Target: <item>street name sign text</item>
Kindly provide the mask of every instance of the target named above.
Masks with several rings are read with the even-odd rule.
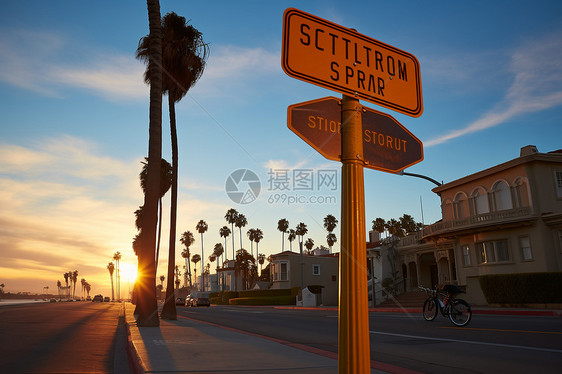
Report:
[[[284,12],[282,59],[282,67],[289,76],[338,92],[374,103],[410,116],[419,117],[423,111],[420,65],[416,57],[411,54],[342,26],[293,8],[289,8]]]

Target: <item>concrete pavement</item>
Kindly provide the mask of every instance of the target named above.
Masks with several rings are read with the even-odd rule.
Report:
[[[125,302],[125,315],[128,332],[128,350],[132,373],[264,373],[288,373],[301,374],[337,373],[338,369],[337,353],[313,349],[307,346],[286,342],[180,316],[176,321],[161,320],[159,327],[138,327],[133,316],[134,305]],[[482,314],[530,315],[561,316],[561,310],[548,310],[473,308],[473,313]],[[371,373],[391,373],[412,374],[417,372],[411,370],[371,360]],[[376,308],[373,312],[396,312],[417,313],[422,311],[418,308]]]

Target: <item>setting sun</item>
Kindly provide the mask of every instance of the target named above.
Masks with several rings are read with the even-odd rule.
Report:
[[[137,267],[138,266],[127,263],[120,263],[120,267],[121,281],[124,282],[128,281],[133,284],[136,280],[137,274]]]

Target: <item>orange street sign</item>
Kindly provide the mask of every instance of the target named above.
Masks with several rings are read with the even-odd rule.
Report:
[[[363,158],[365,162],[365,167],[372,169],[393,173],[399,172],[423,160],[423,143],[391,116],[367,107],[363,107],[362,118]],[[288,107],[288,127],[301,138],[329,160],[340,161],[341,155],[341,108],[340,99],[333,97],[322,98],[292,105]]]
[[[413,117],[419,117],[423,111],[420,66],[416,57],[411,54],[361,34],[352,30],[294,8],[289,8],[284,12],[282,58],[282,67],[289,76],[335,91],[371,102]]]

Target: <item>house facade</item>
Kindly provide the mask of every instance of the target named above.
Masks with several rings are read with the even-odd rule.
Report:
[[[289,289],[295,287],[301,287],[301,283],[305,287],[312,285],[322,286],[322,305],[329,306],[333,306],[338,305],[338,284],[339,275],[338,270],[339,258],[338,254],[310,255],[300,255],[300,253],[288,251],[285,251],[277,254],[271,255],[270,270],[271,268],[271,285],[270,289]],[[301,282],[301,268],[302,266],[303,281]]]
[[[422,231],[401,239],[398,245],[398,270],[404,282],[406,291],[415,290],[419,284],[430,288],[437,284],[455,284],[465,287],[467,301],[477,305],[485,305],[486,301],[480,288],[478,279],[480,275],[493,274],[562,271],[562,150],[541,154],[534,145],[521,148],[520,157],[432,189],[441,197],[442,220],[432,225],[424,227]]]

